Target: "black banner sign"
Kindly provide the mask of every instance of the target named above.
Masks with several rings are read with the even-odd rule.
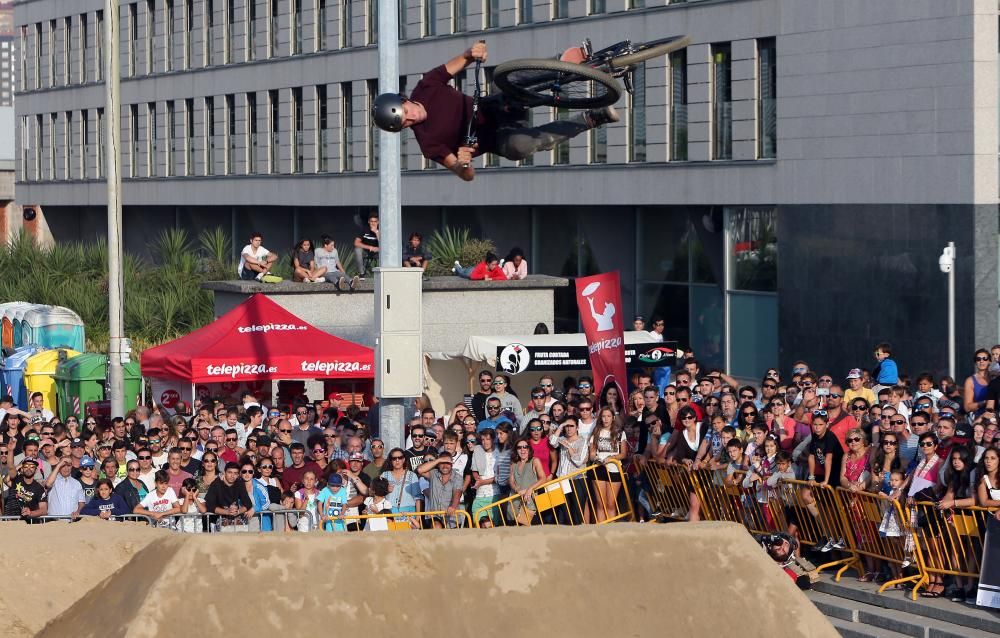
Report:
[[[590,368],[588,345],[570,346],[526,346],[522,344],[514,343],[505,346],[497,346],[496,369],[513,375],[528,371],[545,371],[584,370]],[[662,367],[675,365],[677,360],[677,341],[667,341],[660,343],[625,344],[626,365],[630,367]]]
[[[984,549],[981,573],[977,595],[977,606],[1000,608],[1000,523],[994,515],[990,514],[987,520],[987,529],[984,542]]]

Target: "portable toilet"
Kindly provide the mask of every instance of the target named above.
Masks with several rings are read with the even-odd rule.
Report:
[[[107,354],[85,353],[61,362],[57,365],[54,377],[56,388],[59,412],[63,419],[73,414],[82,421],[84,417],[84,409],[87,403],[104,401],[107,369]],[[125,406],[135,406],[141,391],[141,379],[139,362],[131,361],[124,366],[125,386]]]
[[[79,356],[80,352],[69,349],[49,349],[37,353],[27,359],[24,371],[24,382],[28,396],[35,392],[42,392],[44,406],[54,412],[57,412],[56,393],[54,375],[57,367],[60,362],[67,359]]]
[[[82,319],[73,310],[59,306],[50,306],[38,305],[33,308],[26,310],[22,319],[22,338],[25,344],[32,343],[51,348],[63,347],[83,351],[85,347],[84,325]]]
[[[24,304],[16,307],[11,310],[10,315],[12,319],[13,329],[13,347],[18,348],[24,345],[31,345],[30,339],[25,340],[24,335],[24,316],[31,310],[37,307],[39,304]]]
[[[24,380],[24,370],[27,359],[34,355],[42,349],[37,346],[31,345],[18,349],[5,359],[2,373],[3,377],[4,393],[13,396],[16,406],[24,410],[27,406],[27,395]]]
[[[7,349],[14,349],[14,314],[17,309],[21,309],[34,305],[26,302],[7,302],[0,305],[0,347]]]

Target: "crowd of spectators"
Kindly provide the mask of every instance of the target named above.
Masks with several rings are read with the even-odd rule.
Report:
[[[719,369],[704,370],[693,357],[683,361],[660,388],[645,369],[632,373],[626,397],[609,385],[598,392],[591,377],[567,378],[557,387],[552,376],[542,376],[526,398],[515,396],[507,376],[484,370],[478,376],[479,390],[441,415],[423,398],[407,428],[406,446],[388,450],[378,434],[377,409],[366,415],[335,392],[322,401],[264,407],[250,394],[234,406],[210,400],[178,405],[176,414],[144,406],[104,423],[96,417],[60,419],[47,410],[37,392],[23,411],[8,396],[0,400],[0,468],[6,517],[143,515],[166,524],[179,514],[207,514],[221,528],[358,530],[385,529],[387,521],[355,519],[361,514],[443,512],[433,518],[411,516],[411,525],[457,527],[479,514],[478,526],[538,523],[533,494],[544,483],[569,474],[571,514],[555,523],[601,523],[610,513],[592,503],[617,503],[628,493],[639,519],[655,518],[642,477],[642,465],[655,462],[718,471],[728,483],[755,489],[763,500],[782,478],[809,482],[801,495],[809,504],[818,485],[879,494],[904,506],[930,500],[943,510],[974,505],[1000,507],[1000,458],[997,411],[1000,406],[1000,346],[975,351],[972,373],[962,383],[924,373],[912,378],[898,371],[888,343],[874,347],[874,367],[850,369],[843,379],[796,361],[787,380],[777,368],[768,369],[758,384],[742,384]],[[924,594],[965,600],[971,592],[970,582],[935,580]],[[895,575],[890,567],[869,561],[861,580],[883,580]],[[901,536],[900,522],[887,519],[879,529],[888,536]],[[253,515],[304,509],[310,516]],[[699,502],[692,495],[689,520],[699,520]],[[836,550],[843,539],[830,539],[820,551]],[[502,508],[489,506],[512,495],[520,495]],[[598,468],[585,476],[576,472],[593,464]]]

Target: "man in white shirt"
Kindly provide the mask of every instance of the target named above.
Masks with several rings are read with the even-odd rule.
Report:
[[[665,320],[661,317],[654,317],[652,323],[652,329],[648,334],[656,341],[661,342],[664,340]]]
[[[280,282],[281,278],[270,274],[271,269],[277,260],[277,255],[272,253],[262,246],[262,235],[258,232],[253,232],[250,237],[250,243],[243,248],[238,268],[238,274],[240,279],[248,281],[255,280],[267,283],[275,283]]]
[[[44,395],[40,392],[33,392],[30,397],[30,407],[28,411],[29,415],[29,420],[33,423],[42,421],[46,422],[50,422],[54,416],[53,412],[44,407]]]
[[[577,408],[578,412],[577,417],[579,435],[588,441],[597,421],[592,400],[588,398],[580,400]]]

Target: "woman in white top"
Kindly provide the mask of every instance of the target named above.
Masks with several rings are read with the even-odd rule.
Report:
[[[994,448],[987,448],[983,453],[978,472],[981,477],[977,490],[977,497],[978,505],[982,507],[1000,507],[1000,452]]]
[[[617,498],[622,486],[622,477],[618,466],[611,461],[620,461],[625,458],[628,448],[622,424],[609,407],[603,407],[599,412],[596,425],[592,431],[589,443],[590,460],[598,464],[593,473],[595,490],[593,505],[598,523],[617,515],[620,511],[617,504]]]
[[[588,442],[579,435],[576,417],[569,416],[565,419],[549,437],[550,446],[559,451],[559,458],[556,473],[559,477],[566,476],[586,466],[589,453]],[[561,525],[570,522],[574,525],[578,525],[589,518],[586,478],[584,474],[578,474],[573,479],[561,482],[565,493],[571,521],[560,520]],[[564,516],[564,512],[558,511],[556,516]]]

